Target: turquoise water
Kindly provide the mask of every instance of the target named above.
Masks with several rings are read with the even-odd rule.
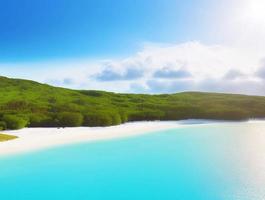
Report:
[[[152,134],[123,139],[91,143],[85,143],[57,148],[26,154],[9,157],[0,158],[0,199],[7,200],[51,200],[55,199],[72,200],[174,200],[265,200],[265,123],[252,124],[248,123],[225,123],[227,124],[195,125],[177,129],[157,132]]]

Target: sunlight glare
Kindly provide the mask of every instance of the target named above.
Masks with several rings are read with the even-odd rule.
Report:
[[[253,23],[264,24],[265,27],[265,0],[247,0],[246,3],[245,10],[244,8],[243,14],[247,20],[249,20]]]

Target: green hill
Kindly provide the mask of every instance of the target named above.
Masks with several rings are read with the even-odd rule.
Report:
[[[119,124],[128,121],[157,120],[203,119],[242,120],[250,118],[258,118],[265,117],[265,97],[227,94],[192,92],[188,92],[173,94],[152,95],[140,94],[121,94],[99,91],[73,90],[69,89],[54,87],[48,85],[26,80],[5,78],[0,76],[0,129],[18,129],[26,126],[31,127],[58,127],[91,126],[106,126]]]

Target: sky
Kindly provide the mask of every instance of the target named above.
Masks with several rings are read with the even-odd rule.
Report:
[[[0,13],[0,75],[15,78],[20,78],[33,80],[51,85],[76,89],[102,90],[131,93],[173,93],[187,91],[198,91],[236,93],[256,95],[265,95],[265,1],[260,0],[117,0],[10,0],[1,2]]]

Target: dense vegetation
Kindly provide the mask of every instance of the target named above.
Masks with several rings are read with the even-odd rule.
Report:
[[[106,126],[115,125],[129,121],[152,120],[161,120],[198,119],[213,119],[242,120],[250,118],[256,118],[265,117],[265,97],[211,93],[189,92],[174,94],[153,95],[139,94],[118,94],[109,92],[97,91],[83,91],[60,88],[25,80],[15,79],[0,77],[0,130],[9,129],[18,129],[26,126],[31,127],[59,127],[92,126]]]
[[[0,142],[6,141],[14,139],[18,138],[15,136],[3,134],[0,134]]]

